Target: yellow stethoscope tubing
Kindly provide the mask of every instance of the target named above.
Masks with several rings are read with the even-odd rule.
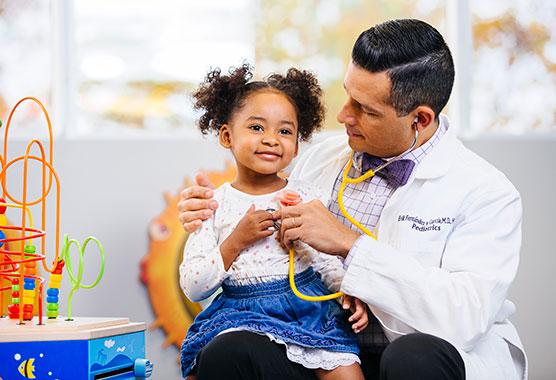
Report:
[[[356,220],[348,213],[343,204],[343,193],[348,183],[359,183],[375,175],[375,172],[371,169],[363,175],[357,178],[352,179],[348,178],[348,173],[353,164],[353,150],[349,161],[343,174],[343,180],[338,193],[338,201],[339,207],[343,215],[352,223],[366,234],[377,240],[376,236],[360,223]],[[299,292],[295,284],[294,275],[294,249],[289,249],[289,280],[291,289],[296,296],[304,300],[311,301],[324,301],[333,299],[346,295],[342,292],[337,292],[322,296],[308,296]]]
[[[366,234],[376,240],[378,240],[376,236],[348,213],[343,204],[343,193],[348,183],[359,183],[375,175],[376,172],[391,163],[410,152],[415,147],[418,137],[418,131],[416,125],[417,119],[414,123],[415,135],[414,139],[409,149],[390,160],[386,163],[378,168],[374,171],[371,169],[361,176],[357,178],[352,179],[347,176],[353,164],[353,157],[354,153],[352,149],[349,161],[343,173],[343,180],[338,193],[338,204],[341,212],[349,221]],[[295,284],[294,277],[294,253],[293,249],[289,249],[289,280],[291,289],[296,296],[304,300],[311,301],[322,301],[334,299],[346,295],[342,292],[338,292],[323,296],[308,296],[299,292]]]

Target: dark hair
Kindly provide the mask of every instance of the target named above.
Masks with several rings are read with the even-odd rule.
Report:
[[[404,116],[420,105],[427,105],[434,111],[436,118],[447,103],[451,92],[454,80],[454,65],[450,51],[441,34],[432,26],[422,21],[413,19],[403,19],[388,21],[377,25],[361,33],[354,45],[352,53],[352,59],[355,64],[373,73],[386,71],[390,77],[392,85],[390,95],[389,103],[396,109],[398,116]]]
[[[202,133],[206,134],[212,131],[218,132],[223,124],[228,123],[234,112],[243,107],[248,96],[260,91],[278,92],[284,94],[296,109],[298,125],[298,135],[300,140],[307,141],[315,130],[320,129],[325,117],[325,109],[321,101],[322,91],[315,76],[307,71],[302,71],[291,67],[285,76],[278,74],[272,74],[266,77],[261,81],[251,81],[253,68],[245,63],[237,68],[230,68],[228,75],[222,75],[219,68],[211,70],[193,94],[195,109],[204,111],[197,123]]]

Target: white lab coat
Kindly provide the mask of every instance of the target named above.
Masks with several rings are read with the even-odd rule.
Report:
[[[384,208],[376,231],[378,242],[365,235],[361,237],[343,281],[341,290],[366,302],[381,324],[386,335],[391,341],[402,335],[416,331],[435,335],[452,343],[464,358],[467,380],[527,379],[527,360],[517,333],[508,318],[515,310],[515,306],[506,297],[517,271],[521,241],[521,200],[518,192],[502,173],[465,147],[450,129],[414,170],[407,184],[396,191]],[[298,161],[291,176],[313,182],[327,189],[332,189],[335,179],[347,163],[351,151],[347,143],[347,136],[343,135],[330,138],[310,148]],[[441,123],[450,123],[445,115],[440,115]]]

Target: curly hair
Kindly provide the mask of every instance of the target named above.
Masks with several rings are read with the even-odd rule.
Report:
[[[217,68],[211,70],[193,94],[194,104],[194,109],[202,111],[202,115],[197,122],[198,126],[203,134],[207,134],[212,131],[218,133],[223,124],[227,124],[234,114],[245,105],[245,101],[249,96],[259,92],[276,92],[284,94],[292,104],[296,110],[298,122],[298,136],[300,140],[307,141],[313,132],[321,128],[325,118],[326,110],[321,101],[322,91],[315,76],[308,71],[299,70],[295,68],[290,68],[285,75],[271,74],[260,81],[250,81],[253,76],[253,69],[249,64],[245,63],[238,67],[229,69],[228,75],[222,75],[221,70]]]

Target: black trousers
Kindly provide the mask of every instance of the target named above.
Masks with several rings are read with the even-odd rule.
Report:
[[[197,358],[197,363],[194,371],[198,380],[317,380],[313,372],[287,359],[284,346],[270,341],[267,337],[245,331],[228,333],[218,336],[202,349]],[[382,354],[368,353],[362,350],[360,357],[362,362],[361,366],[366,380],[465,380],[464,362],[455,348],[449,343],[435,336],[417,333],[401,337],[389,344]]]

